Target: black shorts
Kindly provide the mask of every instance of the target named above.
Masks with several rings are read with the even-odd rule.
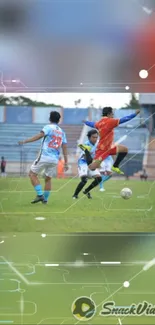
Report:
[[[5,167],[1,167],[1,173],[5,173]]]

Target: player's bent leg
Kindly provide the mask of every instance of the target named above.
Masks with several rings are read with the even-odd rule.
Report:
[[[104,184],[103,186],[104,182],[104,178],[106,177],[105,168],[105,164],[106,163],[102,162],[100,167],[101,167],[100,171],[102,179],[102,180],[99,185],[100,191],[103,192],[105,191]]]
[[[37,195],[35,199],[32,202],[31,200],[32,205],[34,203],[42,202],[44,199],[42,188],[42,187],[38,178],[37,172],[36,174],[32,169],[33,168],[33,164],[29,173],[29,176],[32,184],[35,190]]]
[[[112,176],[112,172],[106,172],[106,175],[101,175],[105,177],[102,178],[103,183],[109,180]]]
[[[103,186],[104,183],[109,180],[112,176],[112,172],[106,172],[106,176],[105,174],[100,176],[102,177],[102,180],[100,184],[99,183],[100,187],[100,191],[103,191],[101,192],[105,191],[104,187]]]
[[[44,196],[44,201],[41,203],[46,204],[47,204],[51,191],[51,177],[45,175],[45,184],[43,196]]]
[[[87,194],[93,189],[97,186],[99,185],[99,184],[102,180],[102,179],[101,175],[97,175],[91,184],[85,189],[83,193],[88,196]]]
[[[76,189],[73,195],[73,199],[78,199],[78,195],[86,184],[88,179],[87,176],[82,176],[81,178],[81,182],[77,185]]]
[[[126,146],[118,145],[117,148],[117,152],[118,154],[112,168],[112,172],[113,171],[119,174],[125,174],[119,169],[119,165],[123,160],[127,154],[128,152],[128,148]]]
[[[86,145],[82,144],[79,144],[78,146],[81,150],[85,151],[86,150],[91,151],[91,146]]]
[[[82,150],[84,151],[87,164],[88,165],[90,165],[91,164],[93,160],[90,152],[91,149],[92,148],[86,145],[78,145],[81,149]]]
[[[103,192],[105,191],[103,184],[104,182],[104,178],[106,174],[106,166],[105,161],[102,161],[101,165],[100,166],[100,172],[102,179],[102,180],[99,185],[100,191]]]
[[[128,148],[125,146],[121,145],[117,145],[117,152],[120,153],[126,153],[127,155],[128,151]]]
[[[40,184],[39,178],[38,180],[38,175],[32,171],[30,169],[29,175],[30,181],[31,179],[31,183],[34,187],[35,186]]]
[[[92,172],[93,171],[98,168],[99,168],[102,161],[102,159],[95,159],[97,160],[93,160],[93,161],[90,165],[89,163],[89,168]]]
[[[43,204],[47,204],[51,191],[51,180],[54,175],[56,175],[57,171],[57,164],[55,163],[48,163],[44,162],[44,172],[45,178],[44,176],[45,183],[44,192],[43,196],[44,196]]]
[[[103,160],[105,160],[110,154],[110,150],[106,151],[98,150],[96,150],[96,153],[93,161],[89,166],[89,170],[94,171],[96,169],[100,168],[100,166]],[[116,149],[115,150],[116,152]]]

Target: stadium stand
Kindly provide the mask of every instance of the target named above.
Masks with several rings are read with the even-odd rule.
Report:
[[[130,130],[126,128],[118,127],[120,128],[115,129],[115,142],[119,141],[119,140],[123,139],[124,135],[127,138],[120,142],[129,148],[129,153],[133,154],[144,153],[146,145],[147,138],[149,137],[149,132],[147,129],[139,128]]]
[[[28,137],[30,137],[38,133],[39,133],[43,126],[44,125],[33,124],[27,125],[5,124],[1,124],[0,131],[1,129],[0,136],[0,149],[1,155],[3,155],[8,159],[6,160],[15,161],[19,161],[20,148],[21,147],[17,145],[18,141]],[[76,129],[74,125],[61,125],[62,129],[66,132],[68,143],[68,148],[70,153],[75,153],[78,139],[79,139],[81,131],[82,131],[82,125],[76,125]],[[36,154],[39,149],[39,142],[35,142],[30,144],[25,145],[25,150],[28,155],[27,160],[31,161],[36,158]]]
[[[0,123],[0,156],[4,156],[8,163],[7,168],[7,173],[15,173],[26,174],[31,163],[36,158],[40,148],[40,143],[39,142],[30,143],[24,146],[19,146],[18,141],[32,136],[40,132],[44,124],[36,123],[26,124],[14,122],[19,119],[19,111],[17,114],[18,119],[8,114],[8,123]],[[115,129],[115,142],[120,142],[128,147],[129,153],[127,157],[123,162],[123,169],[126,175],[131,176],[139,176],[143,167],[146,167],[148,175],[155,175],[153,167],[155,154],[155,140],[148,146],[150,134],[149,128],[145,123],[141,123],[141,119],[136,118],[134,122],[127,123]],[[77,160],[79,152],[77,145],[78,141],[85,142],[87,132],[89,128],[83,126],[81,123],[84,118],[88,117],[88,109],[64,109],[63,120],[63,124],[60,125],[67,135],[70,168],[69,175],[75,175],[77,172]],[[125,115],[130,115],[134,111],[129,109],[127,110],[115,110],[115,116],[119,118]],[[98,109],[93,108],[91,113],[89,119],[95,120],[99,118],[101,111]]]
[[[145,165],[148,176],[148,177],[153,178],[155,178],[155,137],[151,136],[149,140],[148,148],[148,152],[147,156],[146,165]]]
[[[38,124],[11,124],[7,125],[2,123],[0,126],[0,155],[5,157],[5,158],[9,164],[7,165],[7,169],[10,173],[18,170],[22,173],[26,172],[27,168],[33,160],[35,160],[40,148],[40,144],[39,141],[25,145],[24,148],[18,145],[18,141],[28,137],[30,137],[40,132],[43,126],[44,125]],[[80,136],[82,129],[82,125],[76,125],[76,127],[73,125],[61,125],[62,129],[66,132],[68,143],[68,151],[70,156],[74,155],[76,151],[77,146],[77,142]]]
[[[130,130],[125,128],[120,127],[115,130],[115,142],[119,141],[120,140],[122,145],[124,145],[128,147],[128,154],[126,158],[123,162],[122,164],[122,168],[124,172],[127,176],[132,176],[137,173],[140,173],[143,167],[144,158],[146,154],[147,148],[147,144],[149,137],[149,132],[147,129],[139,128]],[[121,140],[125,135],[126,137],[122,142]]]
[[[142,170],[143,165],[144,155],[146,154],[148,138],[149,138],[149,131],[145,128],[129,129],[125,127],[118,127],[115,131],[115,142],[119,142],[119,141],[124,145],[128,147],[129,152],[127,157],[123,162],[123,166],[122,168],[125,174],[129,176],[132,176]],[[87,128],[85,134],[84,141],[87,139],[86,134],[89,128]]]

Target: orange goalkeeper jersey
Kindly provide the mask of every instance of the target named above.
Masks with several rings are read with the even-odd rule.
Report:
[[[120,121],[121,120],[112,118],[104,117],[101,120],[95,123],[95,128],[99,131],[99,135],[100,139],[97,148],[97,150],[107,151],[108,150],[112,147],[114,139],[114,128],[118,126]]]

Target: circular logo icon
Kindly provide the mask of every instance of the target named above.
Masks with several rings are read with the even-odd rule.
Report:
[[[83,297],[78,297],[73,303],[71,308],[73,316],[78,320],[81,321],[87,321],[91,319],[95,315],[96,311],[96,306],[93,300],[88,297],[82,296]]]

